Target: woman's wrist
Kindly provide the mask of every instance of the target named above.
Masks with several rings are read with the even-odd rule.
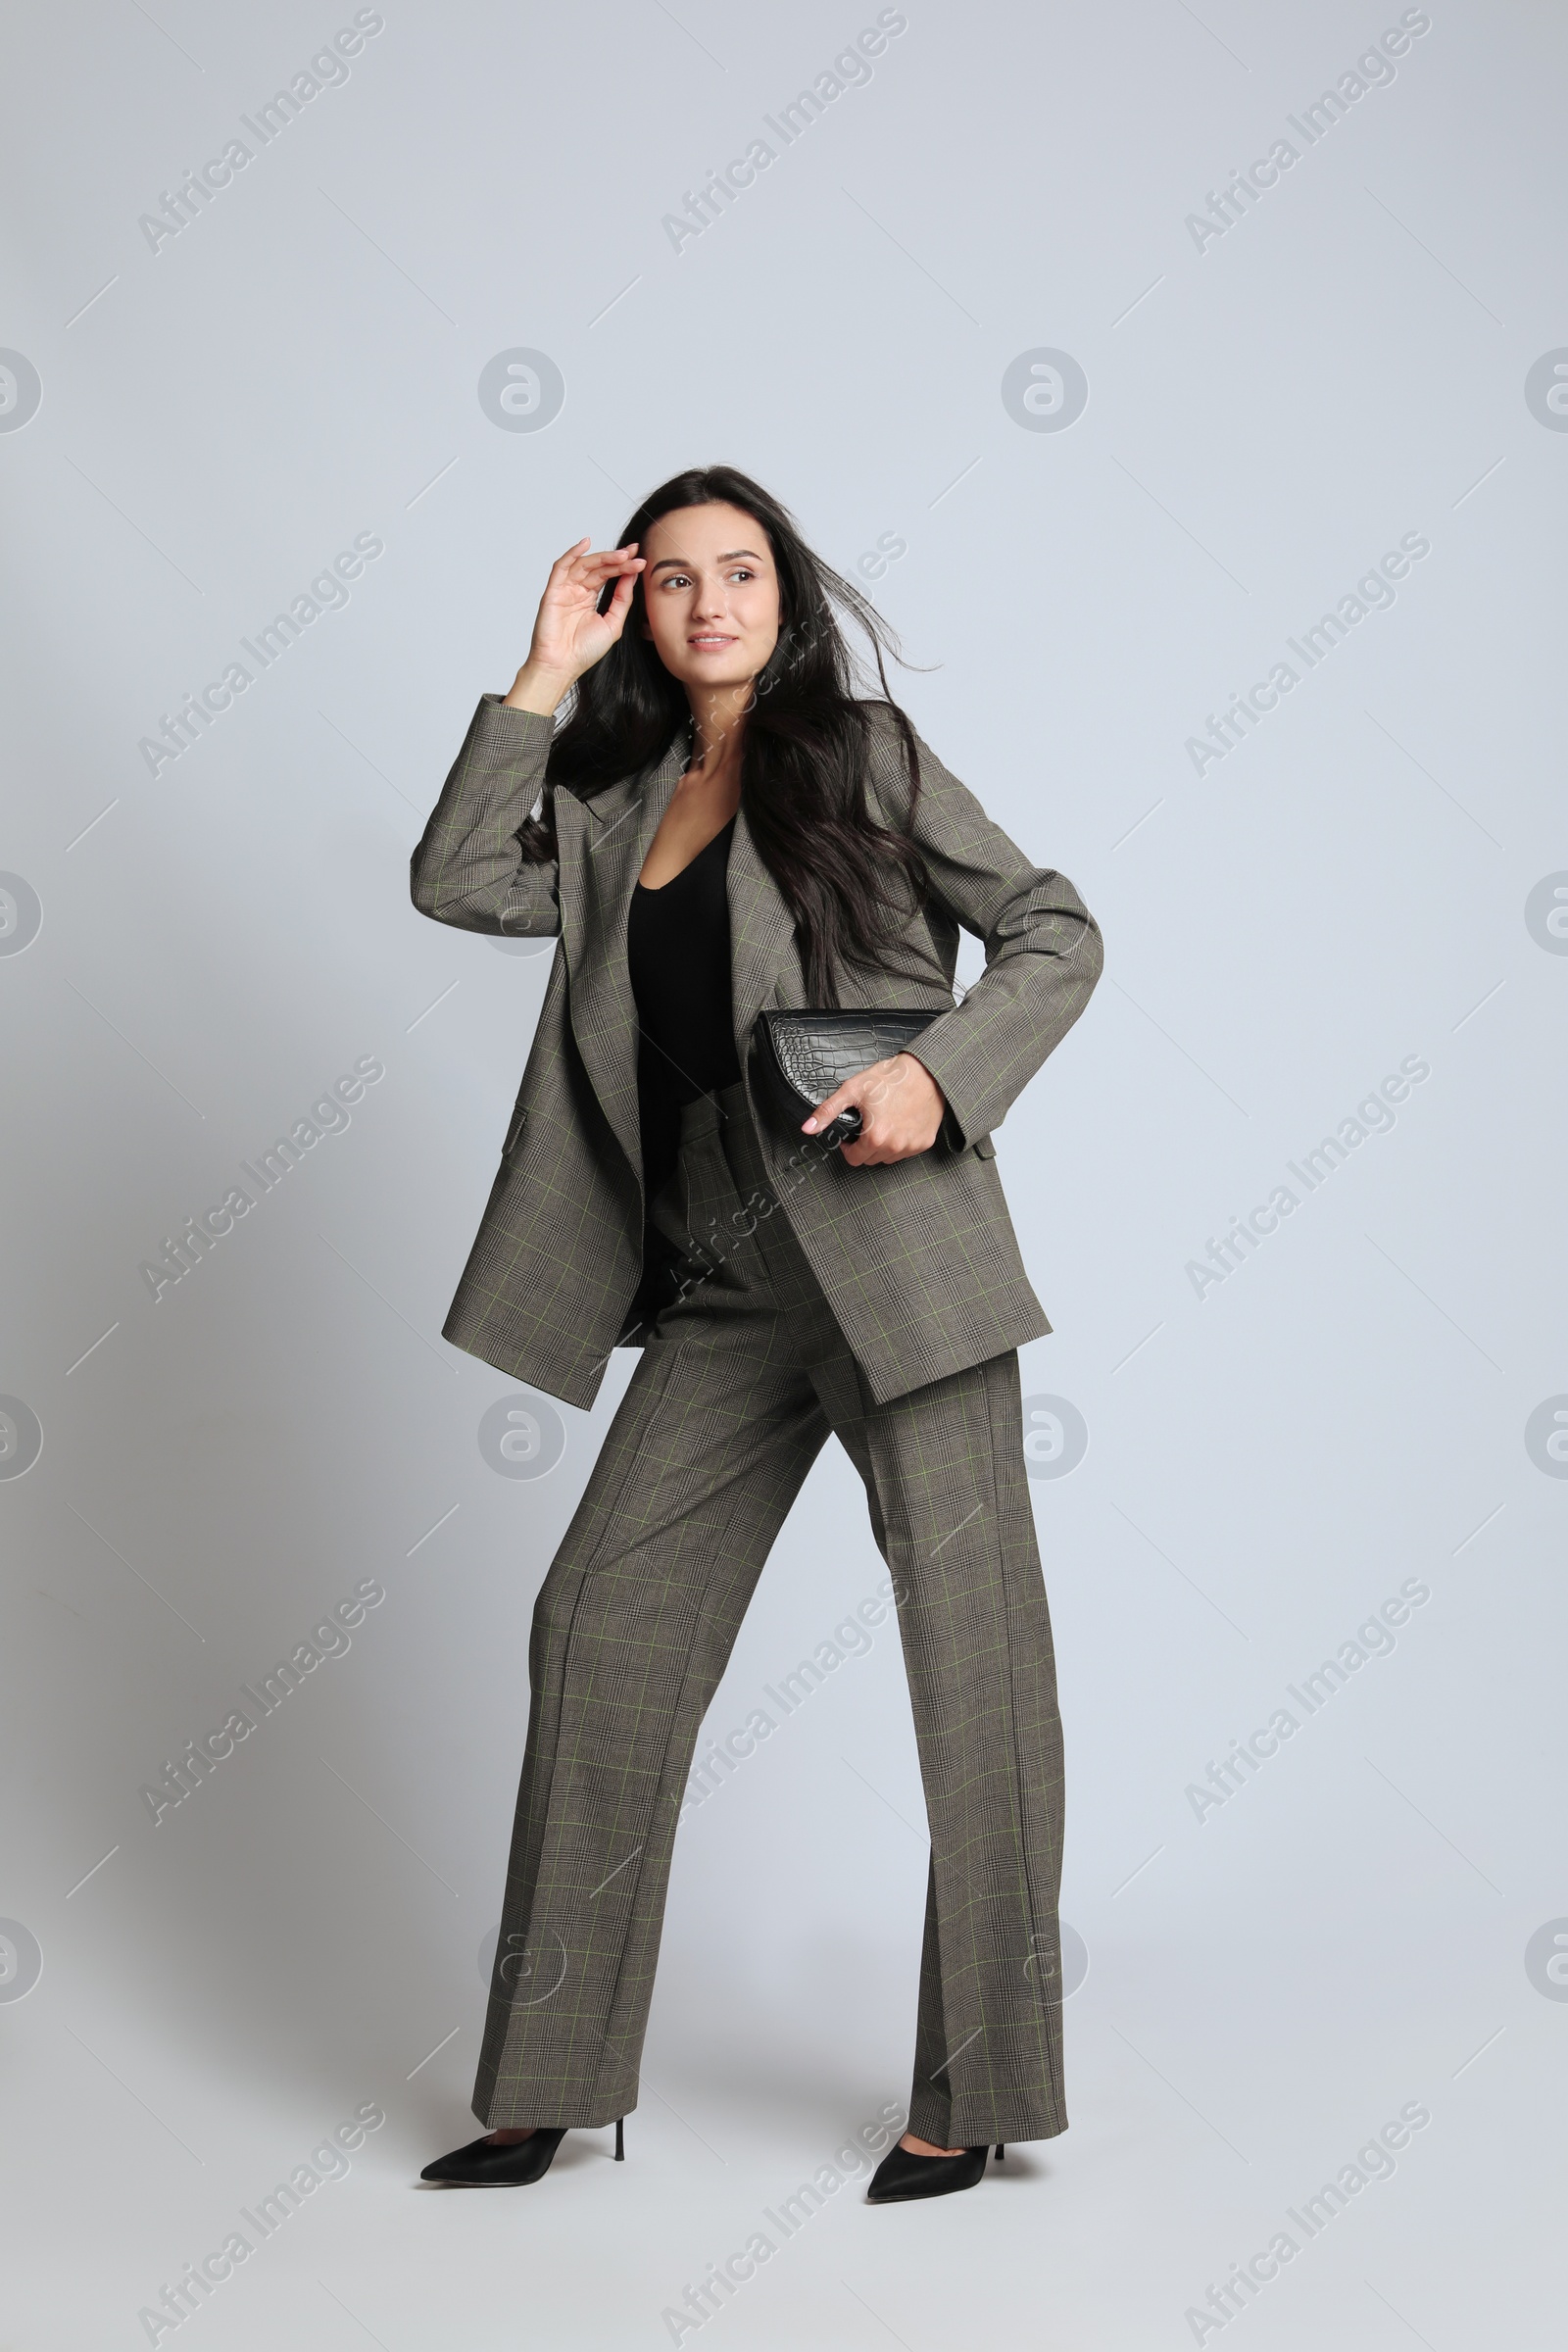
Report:
[[[525,662],[518,672],[511,690],[504,699],[504,707],[532,711],[545,715],[552,715],[574,679],[568,674],[544,670],[531,662]]]

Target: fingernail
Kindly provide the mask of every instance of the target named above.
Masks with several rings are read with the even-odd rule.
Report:
[[[809,1133],[815,1131],[816,1127],[816,1119],[813,1117],[808,1119],[804,1124],[805,1131]]]

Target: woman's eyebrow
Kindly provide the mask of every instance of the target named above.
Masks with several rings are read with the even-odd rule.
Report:
[[[693,567],[688,560],[671,558],[659,560],[651,568],[655,570],[666,567],[689,569]],[[752,550],[736,550],[718,556],[715,560],[720,563],[727,563],[743,556],[748,557],[754,562],[761,560]]]

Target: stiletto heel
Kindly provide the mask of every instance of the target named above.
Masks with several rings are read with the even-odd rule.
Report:
[[[623,2119],[617,2119],[615,2130],[614,2161],[624,2161],[623,2127]]]
[[[998,2160],[1004,2160],[1004,2143],[996,2143],[995,2150],[995,2155]]]

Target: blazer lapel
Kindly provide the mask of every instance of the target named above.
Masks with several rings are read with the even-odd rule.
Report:
[[[563,854],[560,868],[562,930],[569,977],[569,1006],[573,1036],[601,1105],[631,1165],[641,1179],[641,1140],[638,1092],[638,1017],[627,966],[625,932],[632,891],[684,765],[684,733],[680,733],[658,765],[582,802],[567,792],[558,800],[557,818],[577,832],[576,855]],[[793,917],[759,852],[742,809],[737,814],[727,866],[734,1040],[744,1069],[751,1030],[793,942]]]
[[[728,859],[727,894],[730,920],[733,1028],[738,1059],[743,1072],[746,1066],[752,1025],[771,991],[794,940],[794,921],[788,906],[759,852],[743,810],[738,811]]]
[[[678,733],[658,764],[582,802],[569,793],[562,796],[579,837],[577,856],[562,856],[560,870],[562,929],[570,984],[568,1000],[573,1036],[605,1115],[641,1180],[641,1149],[637,1074],[639,1022],[627,967],[625,930],[632,889],[683,766],[684,735]]]

